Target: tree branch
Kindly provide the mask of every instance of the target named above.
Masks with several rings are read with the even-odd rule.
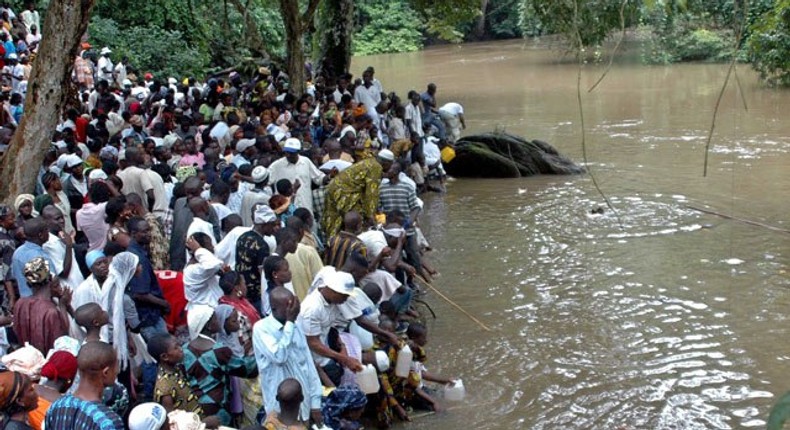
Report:
[[[319,5],[322,0],[311,0],[307,8],[302,17],[302,24],[303,28],[307,28],[311,23]]]

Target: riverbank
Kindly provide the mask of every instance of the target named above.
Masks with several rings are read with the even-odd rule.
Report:
[[[785,323],[790,296],[788,237],[687,209],[693,204],[787,228],[790,150],[790,124],[784,121],[783,106],[790,105],[790,93],[764,87],[747,65],[738,68],[749,111],[744,113],[740,95],[730,86],[723,99],[713,143],[708,177],[702,177],[703,152],[713,106],[726,73],[726,65],[700,64],[653,66],[618,62],[595,92],[583,94],[590,165],[623,220],[623,230],[614,216],[587,217],[588,210],[603,203],[587,177],[539,177],[510,180],[459,180],[449,183],[447,195],[426,197],[425,229],[435,249],[429,257],[443,274],[433,283],[495,331],[486,334],[448,305],[432,299],[438,318],[431,326],[432,370],[462,377],[468,389],[468,406],[411,424],[415,429],[498,428],[743,428],[763,426],[773,402],[790,388],[787,378],[790,347],[778,340],[790,334]],[[576,95],[576,65],[562,62],[556,52],[508,42],[442,48],[413,53],[355,59],[355,69],[373,65],[388,91],[408,91],[432,80],[437,83],[439,101],[459,101],[467,110],[468,133],[488,132],[498,126],[525,137],[545,140],[575,160],[582,159]],[[583,89],[594,83],[606,67],[593,65],[583,68]]]

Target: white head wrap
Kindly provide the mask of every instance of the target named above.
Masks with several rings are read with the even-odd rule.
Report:
[[[256,207],[254,215],[254,224],[263,224],[272,222],[277,219],[276,215],[269,205],[261,204]]]
[[[191,341],[192,340],[196,339],[203,330],[214,314],[214,308],[207,305],[196,305],[189,310],[187,314],[187,322]]]
[[[101,328],[101,336],[102,340],[111,342],[118,355],[118,360],[122,371],[127,367],[129,358],[127,332],[124,328],[126,324],[124,309],[124,299],[125,291],[136,271],[139,260],[137,256],[129,252],[122,252],[114,257],[109,267],[109,274],[102,288],[101,307],[110,314],[110,323]],[[111,326],[113,327],[112,340],[109,331]]]

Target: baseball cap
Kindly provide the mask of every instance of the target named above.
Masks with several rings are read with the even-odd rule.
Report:
[[[284,146],[283,148],[285,152],[296,153],[300,151],[301,151],[302,147],[301,142],[296,138],[289,138],[285,140]]]

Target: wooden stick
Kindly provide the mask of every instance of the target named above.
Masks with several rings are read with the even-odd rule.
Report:
[[[479,320],[459,305],[453,301],[432,285],[424,278],[421,275],[417,274],[416,277],[426,286],[436,293],[441,298],[456,308],[486,331],[493,331]]]
[[[711,210],[697,207],[689,205],[685,206],[690,209],[698,211],[704,213],[713,215],[747,224],[764,228],[774,231],[790,234],[790,230],[781,228],[751,220],[732,216],[721,213]]]

